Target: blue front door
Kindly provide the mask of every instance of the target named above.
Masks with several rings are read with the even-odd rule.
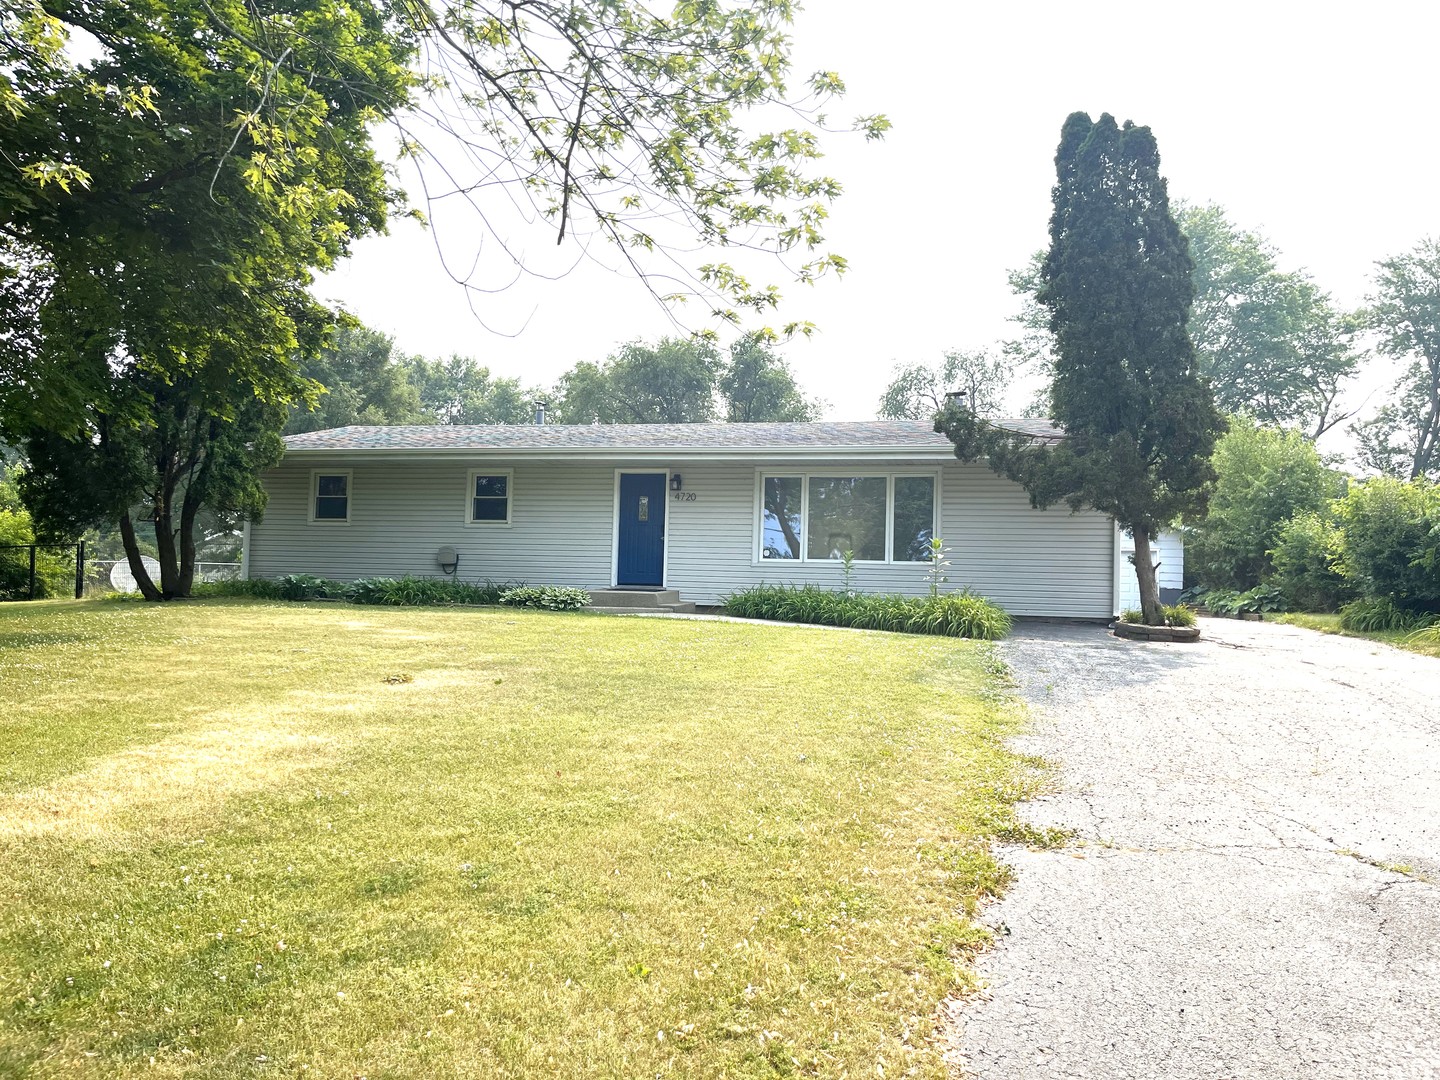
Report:
[[[664,539],[667,483],[665,473],[622,473],[620,477],[617,577],[617,586],[659,586],[663,585]]]

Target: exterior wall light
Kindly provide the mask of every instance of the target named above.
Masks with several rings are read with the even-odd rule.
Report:
[[[683,490],[682,485],[682,478],[680,473],[672,473],[670,480],[670,490],[674,492],[679,492]]]

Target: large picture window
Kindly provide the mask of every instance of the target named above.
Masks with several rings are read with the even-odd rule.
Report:
[[[936,481],[934,475],[837,475],[816,473],[801,475],[765,475],[760,478],[759,560],[839,561],[851,552],[857,562],[926,562],[936,526]]]

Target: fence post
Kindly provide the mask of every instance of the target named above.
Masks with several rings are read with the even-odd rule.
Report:
[[[29,586],[28,599],[33,601],[35,599],[36,585],[36,567],[37,545],[31,544],[29,547]]]
[[[82,537],[77,544],[77,551],[75,581],[75,600],[83,599],[84,587],[85,541]]]

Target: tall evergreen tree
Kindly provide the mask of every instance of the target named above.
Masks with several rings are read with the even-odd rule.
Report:
[[[1193,297],[1192,266],[1185,239],[1170,212],[1166,184],[1159,172],[1159,152],[1150,128],[1076,112],[1065,121],[1057,156],[1050,247],[1043,266],[1039,299],[1048,311],[1057,349],[1051,401],[1064,438],[1039,439],[993,426],[966,409],[948,408],[936,422],[964,461],[984,457],[992,469],[1022,484],[1038,508],[1064,501],[1074,510],[1089,507],[1109,515],[1134,536],[1136,568],[1145,623],[1164,622],[1150,545],[1164,526],[1181,516],[1201,513],[1213,472],[1209,459],[1224,424],[1207,386],[1197,377],[1195,352],[1185,329]]]

